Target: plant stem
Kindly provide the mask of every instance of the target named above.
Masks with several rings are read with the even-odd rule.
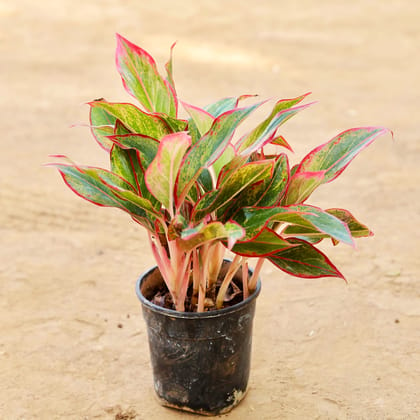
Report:
[[[216,307],[217,309],[221,309],[223,305],[224,300],[228,287],[234,276],[242,261],[242,257],[236,254],[221,285],[218,292],[216,300]]]
[[[200,262],[200,275],[199,288],[198,301],[197,312],[203,312],[207,286],[208,262],[208,249],[210,245],[206,244],[201,247],[200,252],[201,261]]]
[[[253,274],[250,279],[248,283],[248,287],[250,292],[253,292],[256,288],[257,283],[260,272],[262,268],[262,266],[265,260],[265,258],[259,258],[253,272]]]
[[[194,307],[197,303],[199,290],[200,274],[199,264],[198,249],[194,249],[193,252],[193,287],[192,302],[192,307]]]
[[[186,296],[190,282],[190,269],[191,257],[190,259],[191,252],[187,252],[183,257],[184,262],[183,260],[182,268],[180,271],[180,280],[182,277],[182,280],[178,296],[179,306],[183,308],[182,311],[185,311],[185,304]]]
[[[248,263],[246,262],[245,261],[242,265],[242,278],[243,296],[243,300],[247,299],[249,295],[248,286],[248,276],[249,278]]]

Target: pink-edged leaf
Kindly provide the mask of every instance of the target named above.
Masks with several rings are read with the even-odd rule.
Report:
[[[135,186],[136,194],[150,201],[154,205],[158,206],[158,202],[150,193],[147,188],[144,177],[145,170],[141,162],[145,160],[144,155],[134,148],[121,147],[117,142],[114,141],[110,154],[111,171],[125,179],[132,185]],[[112,138],[115,139],[115,137],[127,135],[134,136],[130,134],[126,134],[128,130],[117,120]],[[157,145],[153,155],[150,159],[151,162],[157,151]],[[144,147],[144,137],[143,140],[143,149]],[[157,140],[154,144],[158,145]],[[148,137],[147,140],[151,140]]]
[[[176,42],[172,44],[170,51],[170,56],[168,61],[165,65],[165,69],[167,73],[167,80],[174,91],[176,91],[175,86],[175,84],[173,74],[173,51],[176,44]]]
[[[351,233],[354,238],[365,237],[373,236],[373,232],[365,225],[360,222],[354,217],[352,213],[345,209],[336,208],[332,208],[325,211],[331,214],[343,222],[347,225]]]
[[[211,114],[215,118],[226,112],[234,109],[239,106],[239,102],[245,99],[258,96],[259,95],[242,95],[238,97],[231,97],[223,98],[215,102],[204,107],[204,110]]]
[[[236,146],[237,153],[248,155],[264,146],[265,144],[270,143],[278,128],[281,125],[300,111],[312,105],[312,103],[295,107],[293,109],[292,107],[303,100],[308,94],[306,94],[293,99],[281,100],[276,103],[270,115],[253,130],[249,133],[243,136],[238,142]]]
[[[269,225],[274,222],[281,222],[313,229],[326,234],[335,239],[353,246],[354,243],[347,225],[334,216],[319,208],[314,206],[304,205],[296,206],[263,208],[265,207],[251,207],[242,209],[241,213],[237,219],[238,223],[246,229],[246,238],[251,239],[257,235],[264,227]]]
[[[120,120],[131,132],[148,136],[159,140],[164,136],[171,133],[172,131],[165,121],[161,117],[144,112],[132,104],[128,103],[110,103],[112,102],[102,101],[93,101],[88,104],[93,108],[99,108],[105,111],[116,119]]]
[[[249,107],[243,108],[239,108],[226,112],[215,119],[209,131],[197,142],[193,145],[183,161],[177,183],[177,195],[179,198],[177,205],[178,208],[185,199],[189,191],[200,175],[203,169],[210,166],[219,158],[230,143],[232,137],[237,126],[258,107],[262,104],[260,102]]]
[[[154,115],[159,117],[160,118],[164,121],[165,121],[169,128],[170,128],[171,132],[176,132],[185,131],[188,125],[188,121],[186,120],[175,118],[166,114],[160,113],[155,113]]]
[[[287,186],[289,178],[289,166],[287,154],[279,154],[276,158],[272,177],[265,181],[257,201],[250,205],[265,207],[278,205],[282,198]]]
[[[299,204],[304,202],[312,193],[316,188],[324,182],[325,175],[325,171],[319,171],[317,172],[297,172],[291,177],[286,194],[282,202],[283,205]]]
[[[373,236],[373,232],[365,225],[361,223],[347,210],[333,208],[335,209],[327,209],[326,212],[334,216],[346,224],[353,238]],[[311,243],[317,243],[326,238],[331,238],[331,236],[321,232],[317,229],[298,225],[290,225],[285,228],[282,233],[283,237],[288,238],[293,237],[304,240]],[[340,241],[334,238],[332,238],[334,245],[338,244]]]
[[[187,111],[196,127],[200,135],[200,137],[207,133],[211,127],[215,118],[210,114],[204,110],[198,107],[182,102],[183,107]]]
[[[175,92],[172,86],[159,75],[155,61],[146,51],[117,34],[117,40],[116,61],[118,72],[120,73],[125,89],[142,104],[144,108],[152,112],[164,113],[173,117],[177,116],[177,100]]]
[[[116,118],[105,110],[99,107],[92,107],[91,105],[89,118],[90,120],[91,131],[98,144],[109,153],[112,147],[112,142],[106,137],[113,134]]]
[[[149,230],[153,230],[153,222],[157,214],[148,200],[138,197],[142,202],[135,203],[126,199],[121,197],[122,194],[135,195],[134,187],[121,177],[109,171],[99,168],[61,164],[53,164],[50,166],[55,166],[58,170],[67,186],[77,195],[94,204],[106,207],[115,207],[127,212],[135,219]]]
[[[309,243],[299,239],[291,239],[288,241],[295,246],[270,255],[266,258],[281,270],[291,275],[298,277],[305,278],[336,277],[344,279],[344,277],[329,259],[326,255]]]
[[[232,252],[242,256],[251,257],[264,257],[285,249],[295,246],[284,239],[272,229],[266,227],[255,237],[249,241],[238,241],[232,249]]]
[[[157,200],[161,202],[168,211],[172,212],[174,203],[174,188],[177,175],[186,151],[191,143],[191,137],[185,132],[171,134],[164,137],[160,142],[158,151],[156,156],[147,169],[145,173],[145,180],[149,190]]]
[[[293,149],[282,135],[277,135],[279,136],[275,136],[270,142],[270,144],[281,146],[286,148],[292,152],[293,152]]]
[[[303,158],[297,170],[296,174],[300,173],[325,171],[323,183],[330,182],[342,173],[352,160],[356,157],[358,153],[372,143],[378,137],[391,131],[382,127],[362,127],[348,130],[341,133],[328,142],[316,148]]]
[[[212,165],[212,169],[214,173],[215,178],[218,179],[220,173],[223,167],[233,159],[235,155],[235,151],[233,145],[229,144],[228,146],[221,155]]]
[[[273,161],[259,161],[245,164],[236,171],[231,173],[229,177],[225,178],[222,183],[217,189],[203,196],[198,202],[193,211],[192,219],[199,220],[203,218],[207,215],[217,210],[233,200],[240,193],[253,184],[257,182],[270,177],[273,169]]]
[[[231,221],[224,224],[218,221],[205,224],[200,224],[194,228],[184,229],[181,234],[181,237],[176,244],[184,251],[189,251],[196,247],[204,245],[206,243],[216,240],[221,240],[226,239],[228,242],[228,247],[232,248],[237,240],[241,239],[244,235],[244,231],[242,227],[235,222]]]
[[[140,162],[144,170],[146,170],[156,155],[159,147],[159,143],[157,140],[150,137],[138,134],[127,134],[123,135],[117,135],[109,136],[109,140],[121,148],[126,149],[133,149],[137,151],[139,155]]]

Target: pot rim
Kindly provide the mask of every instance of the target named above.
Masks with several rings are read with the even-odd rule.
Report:
[[[205,312],[182,312],[162,307],[155,304],[148,300],[141,292],[141,283],[154,271],[158,269],[157,265],[142,273],[136,281],[135,289],[137,296],[142,304],[154,312],[162,313],[174,318],[190,319],[203,318],[213,318],[220,317],[228,313],[232,313],[240,310],[258,297],[261,290],[261,280],[258,278],[257,286],[254,292],[247,299],[228,307]],[[250,267],[248,272],[252,273],[253,271]],[[224,259],[225,261],[230,262],[232,261]]]

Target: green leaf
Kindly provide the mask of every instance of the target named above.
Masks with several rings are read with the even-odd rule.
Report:
[[[231,248],[237,240],[243,237],[244,231],[241,226],[234,222],[228,222],[224,224],[218,221],[205,224],[200,224],[194,228],[184,229],[181,234],[181,238],[178,240],[178,244],[183,251],[189,251],[196,247],[201,246],[211,241],[226,239],[228,242],[228,247]]]
[[[113,117],[121,121],[131,132],[148,136],[159,140],[164,136],[171,133],[172,131],[165,121],[159,116],[146,113],[130,103],[113,103],[105,101],[94,101],[89,103],[92,108],[98,108],[104,110]]]
[[[320,171],[318,172],[297,172],[291,177],[289,185],[287,190],[286,195],[282,201],[283,205],[299,204],[304,202],[312,193],[316,188],[324,182],[325,175],[325,171]]]
[[[267,207],[271,206],[278,205],[281,200],[287,186],[289,177],[289,167],[287,155],[281,153],[277,158],[274,166],[273,173],[272,177],[264,182],[264,184],[261,188],[261,192],[259,196],[258,201],[253,205],[257,205],[261,207]]]
[[[259,96],[257,95],[242,95],[238,97],[231,97],[223,98],[215,102],[204,107],[204,110],[211,114],[215,118],[226,112],[234,109],[238,107],[240,101],[249,98]]]
[[[334,216],[343,222],[347,225],[351,233],[354,238],[373,236],[373,232],[365,225],[358,221],[348,210],[336,208],[326,209],[326,212]]]
[[[353,238],[372,236],[373,232],[369,228],[358,221],[349,211],[342,209],[334,209],[327,209],[326,212],[332,215],[346,224]],[[330,236],[317,230],[317,229],[295,225],[290,225],[283,231],[283,235],[287,238],[292,236],[313,243],[319,242],[325,238],[329,238]],[[333,240],[338,242],[336,239]]]
[[[185,132],[180,132],[165,136],[160,142],[158,151],[156,157],[150,164],[145,173],[145,179],[149,190],[157,200],[159,200],[172,215],[174,200],[174,188],[177,175],[184,155],[191,143],[191,137]]]
[[[235,155],[234,147],[232,145],[228,145],[228,146],[224,151],[220,157],[212,164],[212,168],[214,172],[215,179],[217,180],[221,171],[223,167],[233,159]]]
[[[210,166],[213,162],[219,158],[229,144],[235,130],[240,123],[253,111],[261,104],[256,104],[246,108],[240,108],[224,113],[215,119],[210,130],[197,142],[191,148],[182,164],[180,174],[177,185],[177,189],[179,200],[178,206],[182,203],[192,186],[198,178],[203,169]]]
[[[198,107],[182,102],[183,106],[190,116],[195,125],[198,130],[200,137],[207,133],[211,127],[215,118],[210,114],[204,110]]]
[[[155,115],[159,117],[167,123],[172,132],[176,132],[185,131],[187,127],[188,123],[186,120],[178,119],[165,114],[159,113],[157,113],[153,115]]]
[[[120,73],[124,86],[128,93],[134,97],[148,110],[152,112],[164,113],[173,117],[177,116],[177,101],[175,92],[172,86],[160,76],[154,59],[144,50],[117,34],[117,41],[116,60],[118,72]],[[172,68],[172,63],[169,67]]]
[[[293,152],[293,149],[282,135],[278,135],[280,136],[277,136],[270,141],[270,144],[281,146],[286,148],[292,152]]]
[[[328,258],[328,257],[309,243],[306,242],[299,239],[291,239],[288,241],[295,246],[270,255],[266,258],[270,261],[277,267],[288,274],[298,277],[305,278],[336,277],[344,279],[343,275],[338,270]]]
[[[173,43],[170,50],[170,56],[168,61],[165,65],[165,69],[167,73],[167,80],[175,93],[175,90],[176,92],[174,79],[173,76],[173,50],[176,44],[177,43]]]
[[[361,128],[356,128],[344,131],[325,144],[316,148],[303,158],[298,168],[296,173],[313,172],[325,171],[323,183],[329,182],[339,176],[359,152],[369,145],[379,136],[386,134],[389,130],[382,127],[363,127]]]
[[[149,230],[153,231],[153,224],[156,217],[156,212],[150,213],[150,206],[144,198],[143,204],[135,203],[120,198],[122,194],[135,195],[133,188],[128,182],[112,172],[100,168],[84,167],[59,164],[52,165],[57,167],[64,181],[73,192],[90,202],[99,206],[115,207],[127,212],[140,223]],[[151,217],[152,213],[155,216]]]
[[[133,149],[137,151],[139,156],[139,159],[143,169],[146,170],[156,155],[159,147],[159,143],[157,140],[150,137],[138,134],[126,134],[124,135],[117,135],[109,136],[109,139],[115,144],[121,148],[126,149]]]
[[[304,105],[294,108],[290,108],[294,105],[302,101],[308,94],[306,94],[297,98],[277,101],[269,117],[259,124],[256,128],[246,135],[241,138],[236,146],[237,152],[241,154],[248,155],[252,153],[271,141],[278,127],[284,123],[301,110],[310,106],[311,104]]]
[[[295,246],[270,229],[266,227],[255,237],[249,241],[238,241],[232,249],[232,252],[243,256],[252,257],[264,257],[280,251]]]
[[[264,208],[244,208],[237,219],[238,223],[246,229],[246,238],[250,239],[256,236],[264,227],[273,222],[282,222],[318,230],[319,232],[324,233],[337,240],[351,245],[355,245],[348,228],[344,223],[332,215],[314,206],[302,205],[297,206]]]
[[[90,118],[91,131],[94,137],[97,141],[100,146],[105,150],[109,152],[112,146],[112,142],[106,137],[113,134],[116,118],[105,110],[99,107],[92,107],[91,105],[89,120]]]
[[[295,169],[291,179],[287,194],[283,202],[284,205],[304,202],[319,185],[330,182],[340,175],[358,153],[374,141],[379,136],[389,132],[389,130],[381,127],[367,127],[363,128],[355,128],[343,132],[328,142],[316,148],[303,158],[300,164]]]
[[[205,215],[217,210],[235,198],[239,193],[247,188],[251,185],[270,176],[273,166],[273,161],[260,161],[246,164],[238,169],[237,171],[231,173],[229,177],[225,178],[217,190],[213,191],[208,194],[203,196],[194,209],[192,217],[195,220],[199,220],[206,216]]]
[[[110,154],[111,166],[111,171],[122,177],[135,187],[136,194],[150,201],[156,207],[158,203],[149,191],[145,183],[144,170],[140,162],[140,153],[135,150],[129,149],[124,149],[115,144],[114,144]]]

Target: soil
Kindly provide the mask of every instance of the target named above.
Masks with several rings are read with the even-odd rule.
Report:
[[[382,137],[361,154],[338,180],[319,189],[310,202],[316,206],[348,208],[375,232],[375,237],[359,240],[357,249],[343,246],[323,248],[346,277],[348,284],[336,279],[292,279],[267,263],[262,270],[263,286],[257,304],[250,390],[242,403],[223,419],[420,419],[420,243],[419,239],[420,79],[420,3],[409,0],[335,1],[191,1],[45,0],[41,2],[0,0],[0,96],[2,139],[0,162],[0,328],[0,419],[186,419],[194,417],[158,406],[154,398],[145,327],[134,288],[137,276],[154,264],[144,232],[117,210],[101,209],[83,201],[67,190],[55,170],[43,167],[49,154],[65,153],[78,162],[102,166],[108,161],[84,126],[88,119],[88,100],[103,96],[110,100],[129,101],[114,67],[115,31],[150,51],[162,65],[166,62],[171,44],[177,40],[174,57],[178,93],[184,101],[202,106],[223,96],[260,93],[261,98],[291,98],[309,91],[319,103],[290,120],[281,132],[294,149],[293,161],[348,127],[382,125],[393,129],[396,138]],[[266,104],[252,122],[271,111]]]

